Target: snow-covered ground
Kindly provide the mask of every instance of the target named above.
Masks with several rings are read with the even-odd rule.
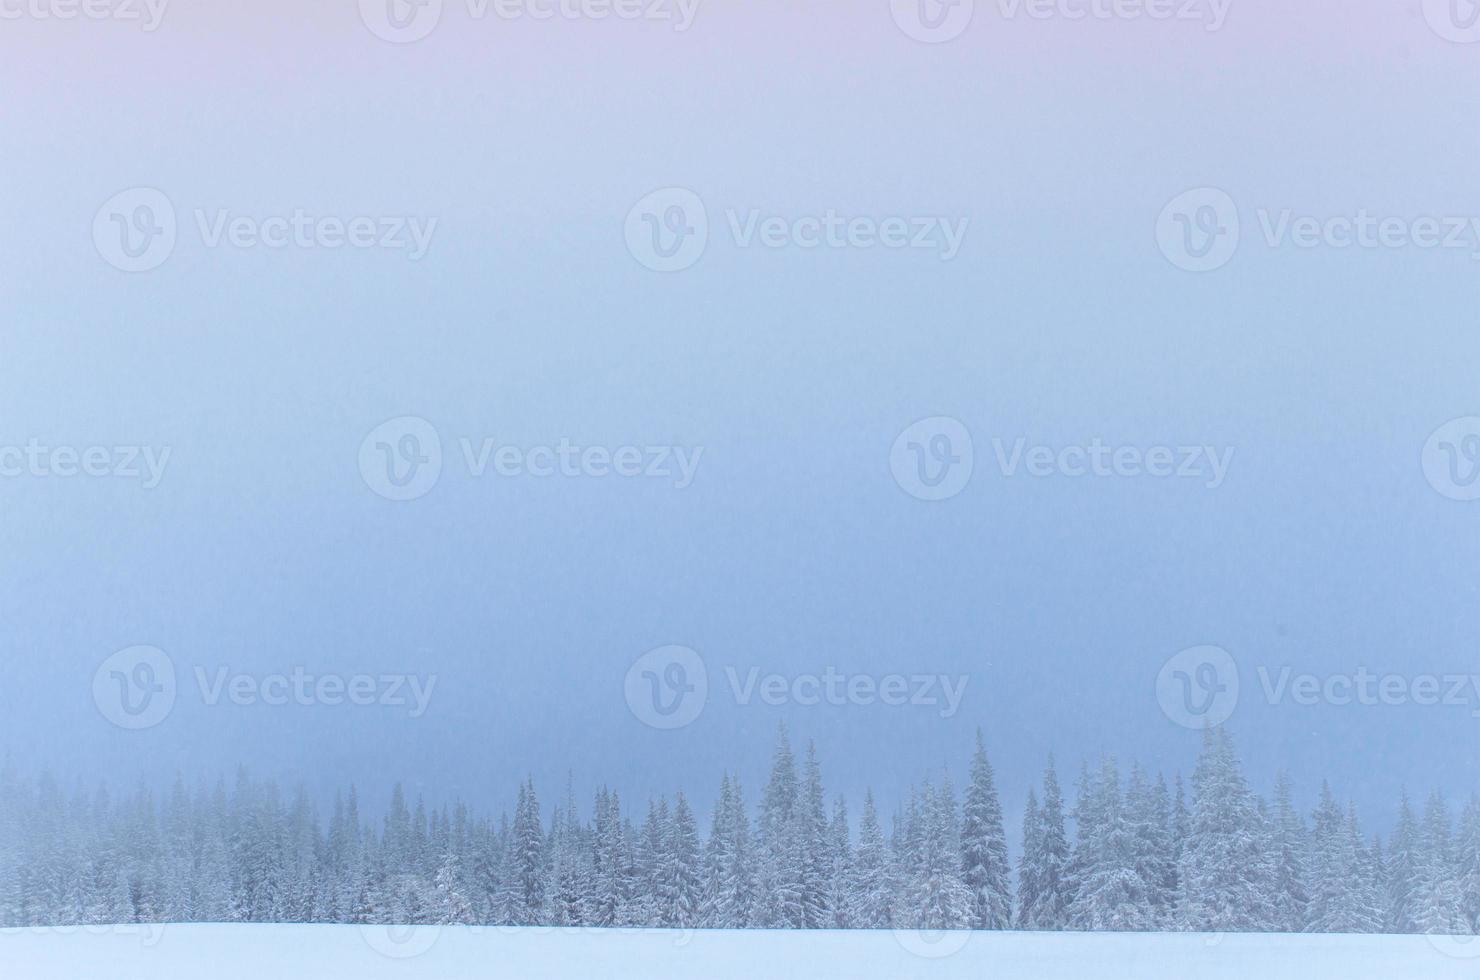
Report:
[[[924,978],[1071,980],[1103,978],[1230,980],[1396,980],[1473,980],[1480,975],[1480,940],[1408,936],[977,933],[629,931],[538,929],[245,925],[171,925],[76,929],[0,931],[0,975],[9,980],[251,980],[418,978],[469,980],[476,978],[695,978],[701,980]]]

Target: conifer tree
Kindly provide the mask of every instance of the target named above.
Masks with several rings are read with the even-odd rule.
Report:
[[[895,889],[890,850],[879,823],[873,794],[870,789],[865,795],[864,809],[860,820],[859,837],[854,862],[854,887],[850,916],[855,928],[880,929],[893,926],[893,909]]]
[[[827,836],[828,874],[827,906],[830,911],[830,921],[826,924],[831,928],[844,929],[853,927],[852,910],[854,890],[856,886],[854,874],[851,838],[847,806],[844,798],[840,794],[835,801],[832,817]]]
[[[1262,821],[1238,764],[1227,730],[1205,731],[1203,749],[1192,779],[1192,805],[1180,870],[1181,886],[1180,918],[1184,927],[1196,931],[1259,931],[1271,928],[1274,917],[1269,858],[1263,851]]]
[[[1012,920],[1011,869],[1001,806],[995,785],[994,774],[986,753],[981,732],[978,728],[961,830],[963,881],[972,894],[969,924],[974,929],[997,930],[1010,928]]]
[[[1274,869],[1272,886],[1273,920],[1272,928],[1286,932],[1298,932],[1303,929],[1308,912],[1309,898],[1307,864],[1309,844],[1304,823],[1293,802],[1291,781],[1287,773],[1281,772],[1277,780],[1271,817],[1272,828],[1271,853]]]
[[[1043,837],[1042,813],[1038,803],[1035,789],[1030,788],[1025,806],[1022,827],[1023,842],[1019,860],[1018,874],[1016,928],[1029,930],[1040,900],[1039,870]]]
[[[1415,932],[1415,903],[1422,863],[1421,834],[1405,789],[1400,798],[1397,824],[1392,834],[1387,855],[1387,885],[1385,897],[1385,926],[1395,933]]]
[[[691,809],[683,793],[678,792],[667,844],[669,855],[664,893],[666,904],[662,917],[663,923],[672,928],[690,928],[698,926],[703,893],[700,865],[700,848],[697,825]]]
[[[509,907],[505,916],[511,925],[539,925],[540,914],[544,907],[544,873],[543,861],[544,841],[538,802],[533,780],[529,779],[521,786],[513,825],[509,839],[504,871],[508,885]]]

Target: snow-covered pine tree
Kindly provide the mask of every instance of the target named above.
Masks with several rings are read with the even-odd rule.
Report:
[[[23,794],[22,783],[8,756],[0,766],[0,927],[17,927],[24,923],[24,897],[21,874],[24,857],[22,846],[23,834]]]
[[[1380,931],[1384,920],[1381,897],[1372,878],[1363,841],[1354,819],[1344,815],[1327,784],[1323,782],[1320,799],[1312,818],[1311,894],[1305,931],[1313,933],[1351,933]]]
[[[963,881],[972,894],[969,924],[972,929],[997,930],[1010,928],[1012,919],[1011,869],[1001,806],[995,785],[993,770],[985,750],[982,734],[978,728],[961,828]]]
[[[310,799],[305,788],[300,785],[295,792],[291,808],[287,811],[281,837],[284,875],[283,913],[288,921],[301,923],[319,921],[319,907],[329,900],[329,888],[320,865],[320,858],[324,845],[317,808]]]
[[[828,887],[827,902],[830,913],[829,927],[840,929],[852,928],[852,901],[855,885],[851,837],[847,805],[841,793],[835,800],[832,818],[827,832],[828,874]]]
[[[1144,890],[1145,929],[1157,930],[1165,928],[1172,918],[1175,908],[1175,875],[1171,867],[1170,824],[1169,800],[1164,782],[1153,785],[1138,765],[1133,765],[1125,796],[1125,818],[1130,839],[1131,865]]]
[[[706,928],[725,928],[729,912],[724,906],[724,889],[726,869],[729,863],[730,840],[728,830],[729,813],[733,792],[728,772],[723,774],[718,798],[712,810],[709,836],[704,846],[702,859],[703,897],[700,910],[700,924]]]
[[[1414,917],[1416,892],[1418,888],[1422,861],[1422,841],[1418,824],[1405,788],[1400,798],[1397,824],[1390,838],[1386,859],[1387,883],[1385,898],[1385,927],[1395,933],[1411,933],[1417,931]]]
[[[1029,929],[1040,899],[1039,868],[1043,836],[1042,813],[1037,800],[1036,790],[1030,787],[1022,821],[1022,846],[1019,858],[1018,872],[1017,905],[1015,927],[1019,929]]]
[[[1087,761],[1082,760],[1076,784],[1075,804],[1069,814],[1075,825],[1074,841],[1065,870],[1065,877],[1069,899],[1064,912],[1064,929],[1085,929],[1080,915],[1083,906],[1080,900],[1082,890],[1097,861],[1095,836],[1100,819],[1094,808],[1096,799],[1094,785]]]
[[[1195,931],[1262,931],[1273,927],[1274,911],[1271,899],[1270,863],[1261,846],[1265,840],[1257,807],[1243,777],[1227,729],[1204,731],[1203,749],[1192,779],[1192,809],[1180,870],[1181,886],[1179,917],[1183,927]]]
[[[1274,808],[1271,815],[1272,837],[1270,844],[1274,875],[1271,893],[1274,919],[1272,928],[1284,932],[1298,932],[1304,930],[1309,902],[1307,863],[1309,844],[1304,822],[1293,803],[1291,779],[1283,770],[1277,778],[1274,796]]]
[[[1460,935],[1469,933],[1469,922],[1465,910],[1464,897],[1453,852],[1452,831],[1448,806],[1441,792],[1436,789],[1430,796],[1425,807],[1422,829],[1421,857],[1417,867],[1413,906],[1413,921],[1416,931],[1429,934]]]
[[[550,907],[546,918],[552,925],[569,927],[585,925],[587,920],[586,901],[592,885],[585,849],[584,833],[576,809],[573,786],[568,774],[566,800],[563,811],[557,810],[550,838],[550,873],[546,891]]]
[[[1171,815],[1172,852],[1177,879],[1177,888],[1180,895],[1180,868],[1186,841],[1190,832],[1191,816],[1182,777],[1180,772],[1174,775],[1174,791]]]
[[[802,928],[806,914],[803,902],[803,868],[799,863],[801,846],[796,837],[800,823],[796,813],[801,805],[799,782],[786,728],[783,722],[779,727],[776,747],[769,779],[763,793],[758,823],[758,844],[756,885],[752,924],[760,928]]]
[[[1034,896],[1030,903],[1019,897],[1018,928],[1045,931],[1070,928],[1069,911],[1074,895],[1071,850],[1066,827],[1066,814],[1054,759],[1050,754],[1043,778],[1043,803],[1038,811],[1036,849],[1024,851],[1023,861],[1033,882]]]
[[[1356,931],[1364,933],[1376,933],[1381,931],[1384,915],[1384,884],[1380,853],[1368,845],[1361,829],[1355,805],[1349,802],[1347,812],[1347,829],[1357,861],[1357,872],[1354,880],[1360,919]]]
[[[169,922],[188,922],[194,919],[190,884],[193,873],[193,842],[191,838],[192,818],[189,801],[182,776],[177,773],[163,812],[160,863],[161,894],[159,911],[162,919]],[[70,907],[68,911],[68,924],[80,921]],[[299,916],[290,921],[310,921]]]
[[[1098,931],[1146,930],[1152,926],[1153,912],[1149,886],[1138,869],[1137,842],[1129,816],[1129,810],[1122,798],[1117,764],[1113,757],[1105,756],[1098,775],[1088,786],[1089,798],[1080,801],[1078,805],[1081,853],[1076,895],[1071,910],[1071,920],[1077,928]]]
[[[820,765],[816,754],[815,743],[809,741],[806,761],[804,791],[796,814],[795,847],[800,856],[800,888],[802,912],[801,927],[811,929],[827,928],[832,922],[829,902],[831,870],[827,820]]]
[[[1152,794],[1151,806],[1166,849],[1159,864],[1162,874],[1161,880],[1154,885],[1162,908],[1161,922],[1164,928],[1172,929],[1176,928],[1177,906],[1179,895],[1179,863],[1180,846],[1178,842],[1172,797],[1163,775],[1159,773]]]
[[[1459,831],[1455,844],[1455,863],[1460,891],[1462,908],[1471,934],[1480,933],[1480,798],[1472,794],[1462,813]]]
[[[701,924],[707,928],[741,928],[749,924],[753,891],[752,872],[750,864],[749,819],[745,811],[742,791],[738,781],[726,774],[722,780],[720,794],[713,813],[710,838],[705,850],[705,893],[700,918]]]
[[[892,926],[895,889],[890,850],[879,822],[872,790],[867,790],[865,796],[864,807],[860,821],[858,843],[854,857],[854,874],[852,899],[850,905],[850,917],[855,928],[880,929]]]
[[[460,857],[450,841],[445,847],[436,872],[434,885],[437,898],[433,921],[438,924],[474,924],[474,913],[466,894]]]
[[[696,820],[684,794],[680,791],[677,796],[669,830],[667,872],[663,895],[666,902],[662,917],[665,924],[672,928],[692,928],[698,925],[703,890],[700,867],[700,847]]]
[[[966,929],[970,920],[972,895],[962,879],[959,819],[953,790],[948,779],[943,779],[940,789],[932,789],[928,781],[913,808],[917,827],[911,832],[913,863],[902,866],[908,885],[903,901],[896,911],[902,925],[921,930]]]
[[[538,925],[544,905],[544,837],[537,795],[531,778],[520,787],[513,826],[510,833],[504,866],[509,906],[504,914],[511,925]]]
[[[618,856],[621,850],[617,840],[620,830],[619,817],[614,813],[615,801],[610,791],[604,785],[596,793],[593,809],[592,844],[592,890],[587,900],[588,917],[591,924],[600,927],[611,927],[619,920],[621,906],[621,878],[618,866]]]
[[[672,878],[668,866],[671,861],[667,846],[670,835],[671,817],[666,799],[650,799],[647,815],[634,847],[638,884],[638,893],[629,896],[627,924],[635,927],[670,926],[664,916],[672,906],[672,896],[667,892]]]

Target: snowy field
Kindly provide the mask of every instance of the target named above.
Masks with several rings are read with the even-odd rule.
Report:
[[[1480,941],[1418,936],[1361,936],[1030,933],[753,932],[692,932],[424,927],[397,930],[357,926],[175,925],[57,930],[0,930],[0,975],[10,980],[210,980],[432,978],[451,980],[478,978],[693,978],[697,980],[925,978],[1068,980],[1103,978],[1230,980],[1392,980],[1404,978],[1480,978]]]

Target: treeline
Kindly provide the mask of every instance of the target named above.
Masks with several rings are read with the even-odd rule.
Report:
[[[1325,785],[1309,821],[1293,806],[1290,780],[1280,777],[1268,802],[1249,789],[1226,731],[1207,733],[1189,791],[1133,767],[1124,778],[1112,758],[1080,772],[1074,805],[1067,804],[1052,761],[1027,800],[1019,858],[1013,868],[992,768],[979,736],[962,797],[946,777],[913,789],[885,830],[870,792],[854,821],[843,798],[826,805],[820,766],[811,746],[799,762],[783,729],[754,814],[738,779],[724,775],[706,833],[684,795],[650,801],[639,819],[607,787],[596,791],[590,819],[583,818],[571,791],[546,815],[531,781],[521,785],[512,819],[477,816],[463,806],[431,810],[395,789],[383,820],[367,821],[352,788],[324,822],[302,791],[286,800],[275,785],[240,774],[233,789],[187,791],[180,781],[161,803],[147,789],[115,802],[106,792],[65,796],[53,780],[0,773],[0,927],[159,922],[417,923],[690,928],[916,928],[1475,933],[1480,925],[1480,802],[1472,798],[1455,825],[1442,794],[1431,795],[1421,813],[1399,800],[1396,828],[1386,842],[1363,835],[1354,807],[1342,807]]]

